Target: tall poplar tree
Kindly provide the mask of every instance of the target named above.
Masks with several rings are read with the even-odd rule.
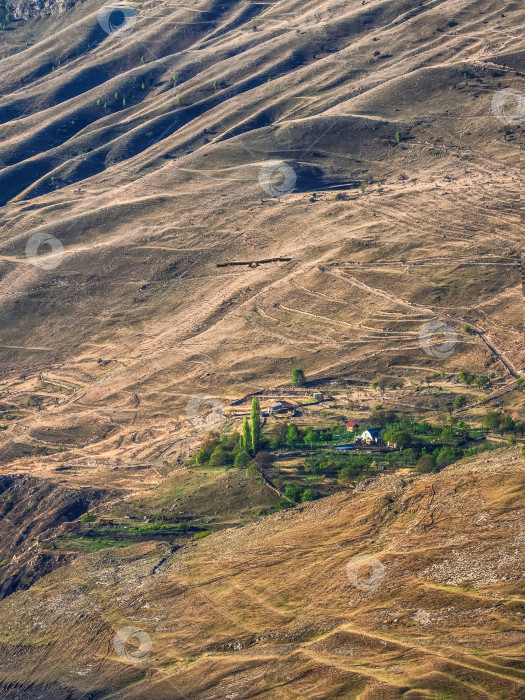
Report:
[[[247,416],[244,416],[243,423],[241,438],[241,446],[245,451],[249,452],[251,449],[252,441],[250,428]]]
[[[256,396],[252,399],[251,416],[251,427],[252,449],[255,455],[257,451],[259,445],[261,432],[260,409],[260,405],[259,400]]]

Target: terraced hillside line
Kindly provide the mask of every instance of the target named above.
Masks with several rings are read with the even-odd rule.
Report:
[[[393,304],[402,306],[407,309],[412,313],[423,313],[434,318],[438,313],[445,319],[461,323],[465,323],[465,319],[454,317],[442,312],[439,307],[435,310],[416,304],[410,303],[392,296],[382,291],[367,285],[350,276],[336,272],[321,270],[327,273],[369,293],[380,297],[388,301]],[[519,377],[520,373],[513,363],[508,359],[502,351],[498,350],[492,341],[487,338],[483,330],[473,323],[468,322],[468,324],[477,334],[490,351],[498,358],[512,376]]]
[[[157,460],[159,462],[163,461],[163,460],[181,440],[181,437],[173,442],[165,449],[158,455]]]
[[[320,315],[305,311],[289,307],[279,303],[279,308],[295,313],[302,315],[304,315],[322,320],[331,324],[337,324],[344,325],[351,328],[356,329],[360,329],[360,326],[357,324],[353,324],[340,320],[332,318],[325,317]]]
[[[474,326],[471,326],[477,331],[479,336],[482,340],[487,346],[499,359],[513,377],[520,378],[520,372],[512,362],[505,356],[503,352],[498,350],[492,342],[488,340],[488,338],[483,331]]]
[[[394,305],[398,305],[407,309],[411,314],[435,316],[436,312],[429,308],[421,305],[411,303],[395,297],[381,290],[369,286],[350,275],[342,273],[338,271],[334,272],[328,271],[321,267],[319,269],[327,274],[342,280],[347,283],[368,293],[379,297]]]
[[[502,396],[507,393],[515,391],[517,387],[515,379],[512,381],[497,389],[492,392],[476,405],[484,405],[485,402],[492,401]],[[466,409],[462,409],[461,412],[465,412]]]
[[[332,266],[355,266],[359,268],[392,267],[432,266],[461,265],[503,266],[504,267],[520,267],[521,263],[518,260],[514,261],[507,261],[496,258],[492,258],[489,256],[485,259],[480,260],[471,258],[451,258],[443,256],[439,256],[421,259],[377,261],[372,262],[354,261],[342,261],[335,263],[331,263]]]
[[[518,378],[520,377],[520,373],[516,366],[506,357],[504,353],[497,348],[495,346],[488,338],[485,331],[475,324],[469,322],[468,324],[475,332],[488,348],[501,362],[512,376]],[[443,317],[451,321],[455,321],[461,323],[465,323],[464,319],[462,319],[444,314]]]

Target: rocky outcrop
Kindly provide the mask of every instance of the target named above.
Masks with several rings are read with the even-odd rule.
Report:
[[[12,0],[10,3],[12,20],[28,20],[41,19],[53,15],[63,15],[82,0]]]

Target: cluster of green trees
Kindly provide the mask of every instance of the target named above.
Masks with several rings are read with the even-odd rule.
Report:
[[[361,453],[349,454],[339,454],[334,450],[323,450],[313,456],[306,459],[304,465],[307,472],[320,476],[324,475],[338,478],[339,483],[347,483],[357,481],[370,475],[373,463],[379,460],[387,466],[396,468],[409,467],[424,473],[434,471],[438,471],[463,458],[472,456],[483,451],[497,449],[498,445],[485,442],[481,445],[464,448],[452,445],[437,446],[434,450],[424,447],[420,449],[414,448],[409,448],[386,454],[380,456]]]
[[[436,471],[462,458],[472,456],[481,451],[499,447],[486,441],[476,445],[462,446],[470,440],[481,440],[486,432],[512,433],[508,444],[515,444],[517,435],[525,435],[525,421],[515,421],[508,414],[498,411],[489,411],[483,419],[481,430],[470,427],[467,423],[445,413],[441,417],[440,426],[408,416],[399,416],[395,412],[376,406],[367,422],[369,426],[383,428],[381,435],[386,442],[397,446],[397,450],[381,456],[381,460],[392,466],[411,466],[422,472]],[[261,434],[260,404],[258,398],[253,397],[250,418],[244,417],[241,433],[235,431],[221,435],[216,432],[209,433],[196,456],[195,463],[201,466],[232,466],[257,470],[253,460],[269,453],[256,454],[261,450],[272,450],[281,447],[295,448],[319,446],[351,437],[345,426],[337,423],[319,430],[312,427],[301,428],[292,422],[275,422],[265,436]],[[316,475],[328,473],[336,475],[341,482],[352,481],[363,476],[369,469],[375,456],[359,453],[341,454],[329,447],[304,460],[304,469]],[[294,497],[286,495],[292,500],[297,501]]]
[[[464,452],[461,448],[450,446],[444,446],[431,452],[423,448],[420,456],[415,465],[416,470],[423,473],[426,473],[440,470],[460,459],[465,456]]]
[[[497,449],[500,445],[485,441],[476,445],[462,447],[468,440],[480,440],[487,431],[513,432],[525,435],[525,423],[516,422],[506,414],[494,411],[487,413],[483,420],[481,430],[473,428],[466,423],[453,416],[443,417],[441,425],[433,425],[425,421],[417,421],[410,417],[405,417],[395,423],[389,425],[382,433],[382,437],[388,442],[398,445],[402,452],[385,455],[386,461],[399,463],[398,455],[403,456],[406,466],[414,466],[419,471],[426,472],[439,470],[463,458],[473,456],[483,451]],[[438,443],[434,449],[428,443]]]
[[[432,451],[428,451],[424,447],[415,467],[419,471],[425,473],[427,472],[438,471],[455,462],[461,459],[474,456],[483,452],[498,449],[501,445],[484,441],[481,445],[473,446],[464,449],[456,446],[445,445]]]
[[[271,427],[267,434],[261,438],[263,446],[270,449],[276,449],[281,447],[296,448],[308,446],[312,447],[317,444],[347,439],[352,436],[347,431],[346,426],[337,423],[322,429],[317,430],[312,427],[300,428],[295,423],[283,421],[275,424]]]
[[[366,423],[369,428],[383,428],[381,435],[386,442],[397,445],[401,450],[430,442],[441,442],[453,446],[471,439],[481,439],[484,431],[497,429],[525,433],[525,424],[514,422],[508,415],[493,412],[488,414],[483,423],[483,430],[473,428],[463,421],[445,412],[441,416],[439,425],[434,425],[426,421],[421,421],[409,416],[399,416],[393,411],[377,406]],[[319,445],[353,438],[354,433],[349,433],[344,425],[335,424],[319,430],[309,427],[301,428],[291,422],[282,421],[273,425],[265,436],[261,436],[261,444],[264,449],[276,449],[280,447],[296,448]]]
[[[459,394],[455,397],[453,407],[454,405],[454,409],[460,409],[466,406],[467,401],[465,395],[461,394]]]
[[[226,466],[233,466],[244,467],[251,461],[249,456],[241,446],[240,441],[240,436],[238,432],[226,433],[221,436],[218,432],[213,431],[207,435],[202,445],[195,458],[195,463],[199,466],[211,466],[215,467]]]
[[[515,421],[509,415],[499,411],[489,411],[484,417],[482,423],[482,428],[487,431],[503,433],[513,433],[521,435],[525,434],[525,421]]]
[[[196,464],[200,466],[212,466],[216,467],[229,465],[241,468],[246,468],[251,464],[252,458],[258,451],[261,446],[261,424],[259,399],[255,396],[252,400],[251,415],[251,423],[245,415],[241,434],[236,431],[221,435],[217,432],[210,432],[204,441],[195,459]]]
[[[295,503],[312,501],[314,497],[313,491],[311,489],[307,489],[303,490],[300,485],[294,482],[289,482],[286,486],[284,492],[284,496],[291,501]]]
[[[407,429],[391,427],[392,428],[387,428],[382,431],[382,437],[385,442],[395,445],[403,450],[412,444],[412,435]]]
[[[260,447],[261,439],[261,430],[260,407],[259,399],[255,396],[252,400],[251,413],[251,426],[248,420],[247,416],[244,417],[242,431],[239,444],[246,453],[255,455]]]
[[[482,387],[487,386],[490,382],[490,378],[485,374],[475,375],[465,369],[459,372],[458,378],[461,383],[469,386],[474,384]]]
[[[396,460],[399,464],[397,454],[402,455],[408,467],[414,465],[420,471],[425,472],[439,470],[463,458],[473,456],[483,451],[497,449],[500,445],[486,441],[466,447],[460,446],[469,440],[480,440],[488,432],[511,433],[509,444],[516,444],[516,435],[525,435],[525,421],[514,421],[508,414],[498,411],[490,411],[483,417],[481,430],[473,428],[456,417],[442,415],[442,425],[433,425],[425,421],[417,421],[410,417],[405,417],[393,423],[388,424],[382,434],[384,440],[397,445],[402,452],[385,455],[386,461]],[[430,442],[441,443],[433,449],[427,444]]]
[[[317,476],[325,475],[336,476],[341,483],[346,483],[355,480],[368,471],[375,458],[371,455],[359,453],[351,454],[341,454],[332,449],[328,449],[319,452],[319,453],[307,458],[304,463],[305,470]]]

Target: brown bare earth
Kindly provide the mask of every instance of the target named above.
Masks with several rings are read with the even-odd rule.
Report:
[[[219,1],[128,3],[137,22],[123,34],[110,34],[101,1],[32,3],[16,0],[0,12],[0,124],[0,598],[0,694],[8,698],[308,698],[513,700],[524,696],[522,552],[523,462],[518,449],[503,449],[425,477],[397,475],[281,513],[265,516],[278,500],[274,490],[241,474],[186,469],[211,424],[201,418],[210,400],[220,407],[220,427],[238,427],[253,392],[287,398],[292,368],[305,370],[308,400],[315,389],[328,394],[327,410],[344,410],[351,400],[368,412],[377,402],[433,420],[461,389],[455,377],[461,369],[492,375],[490,390],[472,390],[462,420],[475,421],[496,407],[523,421],[523,390],[515,382],[525,374],[522,195],[522,122],[499,120],[494,106],[503,89],[525,94],[525,11],[521,2],[449,0]],[[95,507],[101,515],[172,517],[203,531],[211,523],[222,531],[192,542],[193,529],[181,537],[89,552],[65,547],[63,537],[77,535],[81,516]],[[152,637],[151,653],[143,663],[125,662],[113,649],[115,631],[134,624]],[[373,555],[387,568],[376,591],[353,588],[344,568],[354,554]],[[423,352],[420,332],[434,320],[455,333],[456,343],[446,358]],[[399,386],[380,394],[369,387],[380,374]],[[282,172],[263,188],[265,168],[279,163]],[[424,382],[444,370],[443,384]],[[319,416],[304,408],[303,425]]]

